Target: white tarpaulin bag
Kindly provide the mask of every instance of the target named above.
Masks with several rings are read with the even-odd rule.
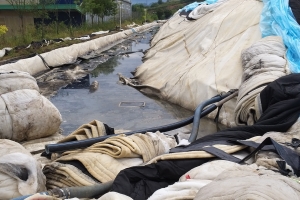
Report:
[[[13,141],[4,139],[0,139],[0,144],[1,148],[0,155],[0,199],[10,199],[21,196],[25,195],[32,194],[39,192],[46,191],[45,182],[46,184],[46,179],[42,172],[41,166],[27,150],[19,144]]]
[[[38,92],[39,89],[34,78],[27,73],[23,72],[14,71],[10,72],[1,72],[0,75],[0,126],[0,138],[9,139],[20,142],[26,140],[30,140],[48,136],[53,134],[58,130],[62,120],[60,113],[52,103]]]

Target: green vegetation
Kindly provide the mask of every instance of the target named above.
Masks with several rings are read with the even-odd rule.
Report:
[[[0,36],[4,34],[8,31],[7,27],[4,25],[0,25]]]
[[[158,0],[157,3],[150,4],[152,5],[150,6],[146,6],[143,4],[136,4],[132,6],[132,12],[133,12],[132,16],[140,22],[143,21],[150,21],[167,19],[171,17],[174,13],[186,5],[187,3],[181,1],[187,1],[185,0],[168,0],[165,4],[162,0]]]

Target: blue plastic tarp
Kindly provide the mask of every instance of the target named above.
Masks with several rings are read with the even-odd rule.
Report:
[[[194,2],[186,6],[179,10],[179,11],[183,11],[183,10],[187,12],[191,11],[193,10],[201,4],[213,4],[217,2],[219,0],[206,0],[202,2]]]
[[[289,8],[288,0],[263,0],[264,5],[261,16],[260,25],[261,32],[263,37],[275,35],[277,36],[281,36],[286,47],[287,48],[286,57],[288,61],[288,65],[292,73],[300,73],[300,27],[295,18],[290,7]]]

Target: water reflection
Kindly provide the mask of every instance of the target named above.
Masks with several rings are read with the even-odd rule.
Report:
[[[57,95],[50,100],[59,110],[62,116],[63,120],[61,127],[66,135],[72,132],[82,125],[96,119],[105,123],[117,129],[136,130],[158,126],[173,123],[190,116],[194,113],[156,98],[149,98],[134,88],[124,85],[118,84],[118,77],[117,73],[121,73],[125,76],[130,77],[132,71],[142,64],[142,57],[145,55],[141,52],[136,52],[128,56],[124,55],[115,56],[111,57],[107,62],[99,64],[105,58],[101,57],[92,59],[88,62],[80,63],[80,67],[93,70],[89,74],[76,82],[65,87],[58,91]],[[130,47],[123,52],[143,50],[144,52],[149,46],[150,33],[146,33],[142,43],[135,43],[131,41],[124,42],[118,46]],[[144,106],[120,106],[120,102],[130,102],[128,103],[144,102]],[[90,87],[93,83],[97,83],[97,88],[91,92]],[[208,123],[201,123],[206,129]],[[115,54],[117,50],[113,49],[111,51]],[[98,65],[95,69],[93,64]],[[211,133],[213,131],[209,130],[207,132]]]
[[[114,72],[114,68],[120,64],[119,60],[118,62],[118,58],[119,57],[115,56],[111,58],[104,63],[99,64],[94,70],[90,72],[91,76],[93,77],[97,77],[100,75],[98,74],[103,74],[107,75],[112,73]]]
[[[90,75],[88,74],[82,78],[81,79],[74,82],[70,84],[65,87],[61,88],[64,89],[88,89],[90,85]]]

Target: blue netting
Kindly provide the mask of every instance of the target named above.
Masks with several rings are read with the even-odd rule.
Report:
[[[261,16],[260,25],[262,36],[263,37],[274,35],[282,37],[284,43],[287,48],[286,56],[287,58],[289,67],[292,73],[300,73],[300,26],[296,21],[294,16],[288,4],[290,2],[286,0],[263,0],[264,5]]]

